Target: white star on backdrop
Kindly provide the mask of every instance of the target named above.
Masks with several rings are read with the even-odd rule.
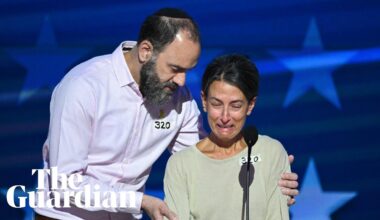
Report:
[[[322,190],[315,164],[313,159],[311,159],[308,166],[302,185],[299,196],[297,196],[297,204],[291,207],[290,210],[292,214],[292,220],[330,220],[330,215],[332,214],[342,206],[358,194],[355,192],[325,192]]]
[[[341,108],[341,104],[338,96],[332,76],[333,71],[348,62],[357,52],[356,51],[328,52],[324,51],[323,46],[315,19],[312,19],[303,45],[303,49],[299,51],[292,50],[282,51],[275,51],[277,50],[270,51],[279,61],[293,73],[293,77],[284,103],[284,107],[287,107],[311,89],[315,89],[315,90],[337,108]]]
[[[33,48],[15,49],[10,49],[9,54],[23,66],[26,68],[27,72],[26,78],[25,78],[22,90],[20,91],[19,100],[20,103],[29,98],[37,92],[37,90],[44,86],[51,88],[58,84],[59,80],[63,77],[68,70],[66,69],[86,53],[89,49],[77,48],[58,48],[53,29],[50,20],[48,16],[46,16],[38,39],[37,46]]]

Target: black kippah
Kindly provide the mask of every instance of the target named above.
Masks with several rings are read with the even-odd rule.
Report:
[[[163,8],[154,13],[154,16],[162,16],[174,18],[188,19],[192,19],[191,18],[185,11],[175,8]]]

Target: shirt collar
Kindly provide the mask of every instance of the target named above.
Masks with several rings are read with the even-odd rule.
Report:
[[[121,87],[134,83],[136,83],[132,76],[132,75],[126,62],[124,56],[124,51],[130,49],[131,49],[136,45],[136,41],[124,41],[118,46],[112,54],[112,59],[114,70],[115,73]]]

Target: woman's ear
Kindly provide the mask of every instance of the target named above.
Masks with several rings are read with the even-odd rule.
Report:
[[[207,112],[207,106],[206,108],[207,104],[207,98],[204,93],[205,92],[201,91],[201,95],[202,103],[203,111],[206,112]]]
[[[153,46],[150,41],[146,40],[143,40],[138,46],[138,58],[141,63],[145,63],[151,59],[153,52]]]
[[[254,108],[255,107],[256,99],[257,101],[257,96],[253,98],[252,99],[249,103],[247,114],[247,116],[249,116]]]

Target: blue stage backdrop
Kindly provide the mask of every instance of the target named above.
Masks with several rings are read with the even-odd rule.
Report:
[[[31,176],[31,169],[42,167],[41,149],[47,134],[49,121],[49,103],[52,90],[70,68],[91,57],[112,52],[122,40],[136,40],[140,25],[145,16],[162,7],[171,6],[183,8],[191,14],[199,24],[202,37],[202,53],[197,67],[187,74],[187,83],[199,105],[200,79],[207,63],[217,55],[234,52],[247,54],[257,65],[261,74],[261,86],[257,105],[248,122],[257,126],[261,134],[266,134],[281,140],[288,152],[296,156],[292,169],[300,175],[300,195],[291,210],[292,219],[336,219],[380,219],[379,199],[380,171],[380,115],[380,42],[380,1],[296,0],[222,0],[216,1],[206,0],[164,1],[142,0],[100,0],[86,1],[18,0],[4,1],[0,3],[0,80],[0,212],[3,219],[32,219],[31,208],[19,209],[11,208],[6,201],[6,194],[9,187],[15,185],[26,185],[27,191],[35,186],[36,178]],[[155,164],[147,186],[148,193],[162,196],[162,180],[168,152]],[[20,190],[15,196],[24,194]]]

